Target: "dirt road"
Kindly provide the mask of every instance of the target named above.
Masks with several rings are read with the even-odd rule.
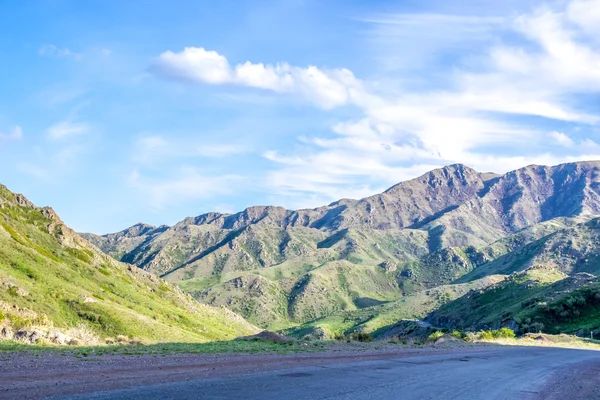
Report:
[[[599,386],[590,385],[582,389],[580,375],[574,374],[565,385],[564,377],[581,368],[590,371],[591,365],[600,365],[600,352],[538,347],[483,347],[477,348],[439,350],[435,349],[357,352],[333,352],[291,355],[182,355],[160,356],[109,356],[81,359],[65,356],[30,356],[17,354],[0,356],[0,399],[36,399],[50,397],[65,399],[259,399],[285,398],[293,399],[541,399],[560,392],[573,393],[574,388],[589,391],[586,398],[600,398],[595,391]],[[597,383],[598,375],[593,373],[585,378]]]

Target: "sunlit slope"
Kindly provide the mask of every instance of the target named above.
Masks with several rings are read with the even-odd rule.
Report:
[[[224,309],[200,304],[177,288],[146,272],[119,262],[105,255],[67,227],[50,208],[37,208],[21,195],[15,195],[0,185],[0,318],[3,324],[15,329],[31,327],[53,327],[65,329],[84,324],[102,337],[128,336],[150,341],[204,341],[229,339],[256,331],[255,327],[236,314]]]

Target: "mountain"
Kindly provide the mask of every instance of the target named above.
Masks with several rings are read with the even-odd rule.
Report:
[[[0,336],[32,341],[45,340],[61,343],[70,342],[97,342],[107,337],[123,340],[200,342],[227,339],[255,332],[257,328],[229,310],[200,304],[178,288],[143,270],[117,261],[102,252],[66,226],[51,208],[38,208],[21,195],[11,193],[5,186],[0,185]],[[130,235],[138,235],[145,231],[141,228]]]
[[[434,301],[435,308],[420,307],[429,312],[464,297],[458,285],[489,281],[488,277],[507,279],[514,273],[523,272],[535,263],[546,265],[562,274],[563,279],[581,272],[596,273],[591,260],[584,269],[578,260],[568,267],[552,257],[563,249],[586,256],[595,253],[596,242],[574,247],[568,244],[587,222],[600,215],[600,162],[579,162],[549,167],[533,165],[503,174],[481,173],[461,164],[447,166],[394,186],[382,193],[359,200],[344,199],[316,209],[292,210],[271,206],[252,207],[235,214],[210,213],[185,219],[170,228],[138,225],[121,232],[102,236],[83,234],[86,238],[108,254],[173,282],[202,302],[228,307],[260,326],[275,329],[300,327],[347,313],[361,314],[363,309],[378,315],[384,305],[392,309],[405,298],[441,288],[450,290],[445,302]],[[361,329],[365,324],[358,324],[347,329]],[[542,245],[547,249],[533,258]],[[488,291],[483,283],[478,290]]]

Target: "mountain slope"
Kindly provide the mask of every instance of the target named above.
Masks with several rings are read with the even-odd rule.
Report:
[[[27,329],[58,329],[64,331],[83,325],[100,337],[113,337],[120,335],[151,341],[203,341],[227,339],[254,332],[256,328],[237,315],[225,309],[215,308],[198,303],[175,287],[142,270],[116,261],[101,252],[63,224],[51,208],[37,208],[21,195],[15,195],[0,185],[0,321],[6,337],[12,331]]]
[[[546,237],[556,232],[600,216],[600,162],[582,162],[553,166],[529,166],[501,175],[481,173],[459,164],[437,169],[415,179],[397,184],[383,193],[358,200],[343,200],[315,209],[294,211],[272,206],[251,207],[237,214],[210,213],[184,220],[171,227],[154,227],[138,225],[121,232],[104,236],[84,235],[107,253],[174,282],[205,303],[227,306],[263,327],[278,328],[293,326],[346,311],[353,312],[379,303],[397,301],[406,296],[443,285],[468,282],[496,274],[505,275],[524,270],[531,264],[529,257]],[[597,273],[592,267],[566,269],[555,263],[555,269],[569,273],[583,271]],[[576,248],[586,254],[594,254],[594,242],[587,250]],[[539,258],[539,263],[553,263],[549,257]],[[572,232],[558,240],[567,243]],[[548,244],[550,251],[561,246]]]

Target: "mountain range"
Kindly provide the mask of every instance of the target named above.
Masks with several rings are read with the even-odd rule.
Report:
[[[274,206],[251,207],[234,214],[209,213],[185,219],[173,226],[136,225],[117,233],[105,235],[81,234],[84,238],[117,260],[131,264],[173,283],[203,303],[230,308],[262,328],[284,330],[290,334],[325,337],[357,331],[382,332],[402,319],[426,318],[447,326],[470,329],[508,324],[518,330],[534,329],[536,319],[543,319],[543,310],[535,308],[594,285],[600,269],[597,219],[600,215],[600,162],[580,162],[551,166],[533,165],[503,174],[481,173],[461,164],[447,166],[394,186],[382,193],[359,200],[343,199],[317,209],[289,210]],[[520,286],[521,302],[508,304],[506,300],[491,301],[483,311],[473,306],[474,293],[494,293]],[[594,319],[583,328],[598,328]],[[577,324],[566,324],[567,329],[580,329]],[[524,307],[525,302],[536,309]]]

